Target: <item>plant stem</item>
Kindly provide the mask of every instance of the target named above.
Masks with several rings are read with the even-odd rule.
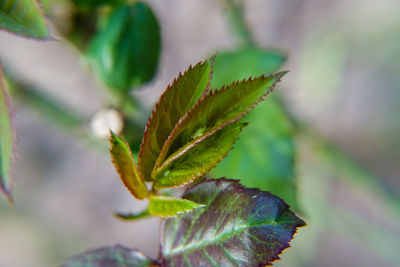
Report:
[[[239,0],[221,0],[226,6],[227,10],[226,14],[232,30],[236,36],[239,42],[239,46],[253,46],[255,42],[254,41],[252,34],[248,25],[245,20],[244,11],[244,7],[243,1]]]

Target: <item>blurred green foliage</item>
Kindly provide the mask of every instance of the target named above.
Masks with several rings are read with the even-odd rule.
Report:
[[[87,56],[89,60],[101,79],[110,87],[122,91],[128,91],[133,87],[138,86],[151,80],[156,72],[160,55],[161,41],[159,25],[151,9],[145,4],[141,2],[137,2],[131,5],[126,5],[120,6],[114,9],[99,20],[97,31],[89,45]]]
[[[275,92],[270,96],[245,118],[250,124],[241,134],[233,150],[229,154],[212,172],[212,176],[219,177],[225,176],[229,178],[241,179],[242,184],[248,187],[254,187],[269,191],[281,197],[291,205],[296,206],[296,196],[294,162],[295,158],[295,150],[293,138],[293,126]],[[256,77],[260,75],[268,75],[279,69],[287,57],[281,52],[274,50],[253,47],[249,47],[234,51],[221,52],[216,58],[212,84],[212,89],[247,77]]]

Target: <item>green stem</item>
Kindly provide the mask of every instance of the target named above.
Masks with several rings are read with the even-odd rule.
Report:
[[[125,213],[117,212],[113,214],[115,217],[123,220],[135,220],[148,217],[150,215],[147,209],[144,210],[138,213]]]
[[[239,42],[239,46],[253,46],[255,42],[254,41],[252,34],[248,25],[245,19],[244,12],[244,3],[240,0],[222,0],[226,5],[227,10],[226,14],[232,30],[236,36]]]

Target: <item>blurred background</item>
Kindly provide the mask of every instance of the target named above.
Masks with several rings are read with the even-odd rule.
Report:
[[[95,7],[74,1],[46,0],[44,4],[55,40],[43,41],[23,38],[0,30],[0,59],[10,78],[16,115],[15,119],[18,136],[18,151],[14,179],[14,207],[0,200],[0,267],[58,266],[65,258],[90,248],[118,243],[140,249],[150,256],[158,256],[159,220],[154,218],[126,223],[111,216],[114,211],[141,211],[147,204],[135,200],[123,186],[110,161],[106,142],[96,137],[102,135],[101,125],[116,124],[137,152],[143,128],[153,105],[170,82],[190,65],[209,57],[218,51],[215,85],[280,69],[291,71],[283,79],[274,95],[253,112],[249,119],[252,124],[242,134],[237,153],[231,155],[211,174],[217,177],[242,178],[244,184],[270,190],[291,204],[308,225],[300,230],[275,266],[398,266],[400,259],[400,156],[400,87],[400,2],[393,0],[363,0],[341,1],[300,0],[296,1],[260,0],[233,1],[193,0],[143,1],[153,14],[146,27],[137,29],[136,34],[148,42],[144,47],[132,40],[140,55],[128,53],[119,39],[130,31],[117,23],[140,23],[122,11],[100,5]],[[122,68],[110,73],[107,62],[120,63],[126,54],[117,55],[115,59],[105,58],[120,51],[146,63],[127,70]],[[106,115],[98,112],[112,107],[119,112]],[[236,169],[231,168],[235,161],[242,165]],[[136,78],[119,84],[127,76]],[[131,101],[124,101],[126,95],[133,96]],[[107,54],[110,49],[117,49],[114,53]],[[147,69],[144,74],[137,69]]]

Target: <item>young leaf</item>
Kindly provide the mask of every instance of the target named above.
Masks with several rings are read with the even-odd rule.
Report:
[[[136,0],[134,4],[126,5],[114,9],[107,17],[100,26],[95,36],[91,42],[87,54],[90,61],[102,80],[109,86],[118,90],[125,91],[129,91],[134,86],[138,86],[151,80],[155,74],[158,64],[161,44],[161,40],[159,24],[150,7]]]
[[[212,132],[221,125],[233,123],[245,115],[268,94],[273,90],[275,85],[286,72],[281,72],[267,77],[261,76],[257,78],[234,83],[217,91],[212,91],[200,99],[194,106],[176,125],[163,146],[159,157],[156,162],[156,168],[162,165],[166,157],[177,151],[181,147],[192,141],[194,135],[200,135],[203,133]]]
[[[150,215],[147,209],[144,210],[138,213],[126,213],[118,212],[114,213],[114,216],[122,220],[135,220],[144,218],[149,216]]]
[[[227,126],[223,125],[212,132],[202,135],[189,143],[180,149],[168,158],[161,167],[156,170],[154,175],[155,179],[154,189],[159,189],[163,188],[183,185],[191,182],[196,179],[201,177],[211,169],[226,156],[231,149],[236,140],[238,135],[247,124],[245,123],[237,122]]]
[[[149,192],[141,177],[139,173],[137,172],[132,153],[127,142],[117,136],[110,130],[111,136],[110,142],[111,144],[110,154],[111,154],[112,161],[124,184],[128,189],[135,197],[139,199],[143,199],[147,197]]]
[[[203,207],[204,205],[186,199],[182,199],[162,196],[149,196],[149,205],[148,210],[150,214],[154,216],[167,217],[173,217],[177,216],[181,214],[187,213],[195,209]]]
[[[114,246],[109,246],[87,251],[87,252],[77,255],[68,259],[63,263],[62,267],[151,267],[160,266],[160,265],[146,256],[141,252],[135,249],[131,249],[118,245]]]
[[[248,187],[254,187],[269,191],[282,198],[290,205],[296,207],[295,150],[293,125],[276,94],[269,97],[268,101],[262,103],[245,118],[251,124],[241,135],[240,139],[235,145],[235,149],[212,170],[211,174],[214,178],[224,176],[231,177],[243,177],[240,183]],[[278,51],[259,48],[248,48],[240,50],[221,52],[216,59],[213,76],[212,87],[219,87],[237,80],[252,76],[252,77],[277,71],[285,60],[285,55]]]
[[[147,124],[139,154],[138,163],[138,167],[144,178],[147,182],[151,180],[151,173],[154,167],[155,162],[161,150],[162,146],[176,124],[183,115],[191,108],[193,104],[203,93],[207,86],[210,73],[210,64],[206,61],[191,67],[178,77],[166,90],[160,98]]]
[[[15,146],[16,142],[15,133],[15,129],[12,121],[13,109],[10,98],[7,92],[6,87],[6,83],[3,74],[2,69],[0,64],[0,190],[4,195],[10,203],[12,203],[11,188],[12,190],[11,175],[11,171],[15,153]]]
[[[206,207],[178,217],[165,220],[162,229],[161,253],[163,266],[262,266],[271,264],[275,260],[279,259],[279,255],[285,248],[289,247],[289,243],[295,233],[297,228],[306,225],[303,221],[297,217],[281,199],[272,195],[268,192],[264,192],[257,189],[249,189],[242,187],[237,181],[222,179],[217,180],[207,180],[186,191],[184,197],[196,202],[205,203]]]
[[[49,32],[47,26],[42,9],[38,1],[34,0],[4,0],[0,2],[0,28],[17,34],[29,37],[42,39],[46,39],[50,38]]]

